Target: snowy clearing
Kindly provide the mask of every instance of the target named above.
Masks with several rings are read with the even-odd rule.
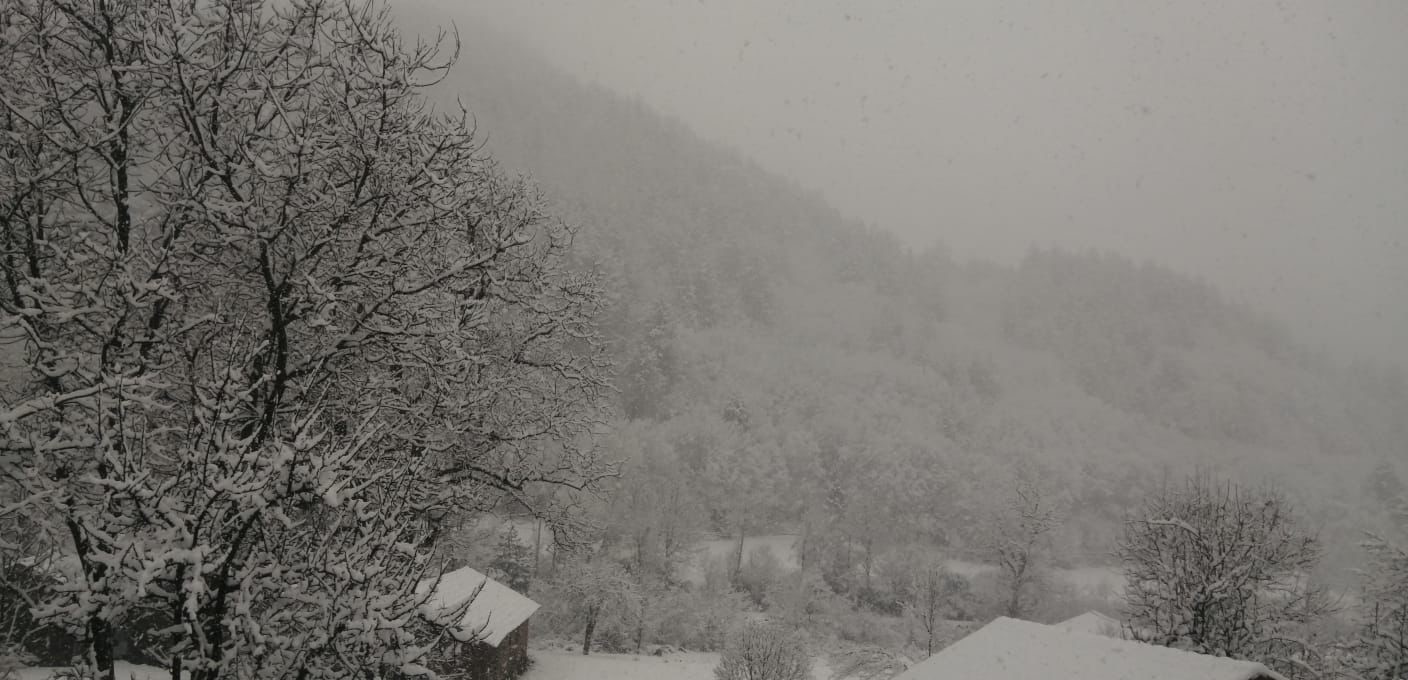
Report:
[[[120,680],[170,680],[170,675],[165,670],[148,666],[133,665],[119,660],[115,665],[116,677]],[[16,680],[50,680],[54,678],[68,677],[69,668],[42,667],[26,668],[16,671]]]
[[[536,650],[530,654],[533,664],[521,680],[713,680],[713,668],[718,664],[719,655],[714,653],[674,653],[662,657],[616,654],[593,654],[585,657],[578,653],[555,650]],[[815,663],[812,676],[817,680],[824,680],[830,676],[823,664]]]
[[[1085,594],[1105,594],[1116,596],[1122,591],[1124,580],[1123,572],[1117,567],[1101,566],[1086,566],[1067,569],[1052,569],[1053,573],[1058,580]],[[768,548],[782,568],[788,571],[798,569],[794,548],[798,536],[790,534],[747,536],[744,548],[744,559],[746,564],[755,548]],[[701,541],[699,553],[686,569],[685,580],[699,585],[704,582],[706,566],[710,561],[727,561],[733,556],[737,546],[736,539],[720,538]],[[955,574],[971,579],[993,571],[995,567],[985,563],[949,558],[945,563],[946,568]]]
[[[711,680],[720,656],[715,653],[679,652],[660,657],[619,654],[595,654],[583,657],[579,652],[539,649],[531,653],[533,664],[521,680]],[[169,675],[162,669],[117,662],[117,677],[121,680],[169,680]],[[66,669],[56,668],[28,668],[17,671],[16,680],[50,680],[63,677]],[[816,680],[824,680],[830,676],[823,663],[814,665],[813,676]]]

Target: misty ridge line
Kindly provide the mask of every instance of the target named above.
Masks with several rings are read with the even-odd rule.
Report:
[[[1135,258],[1112,249],[1030,245],[1018,259],[1008,262],[979,255],[956,259],[940,234],[924,247],[899,238],[890,230],[859,217],[843,214],[818,188],[805,186],[796,179],[766,168],[736,143],[709,137],[677,115],[659,112],[639,95],[626,96],[604,84],[560,69],[520,38],[499,27],[486,15],[476,15],[473,20],[454,24],[472,38],[464,53],[471,60],[505,52],[513,55],[512,65],[502,64],[494,71],[533,74],[524,78],[537,91],[528,101],[549,108],[555,93],[572,92],[574,98],[610,103],[613,117],[619,118],[624,130],[640,132],[644,136],[670,139],[680,155],[701,159],[710,172],[749,178],[746,187],[766,186],[771,195],[781,198],[802,217],[783,220],[773,227],[795,238],[829,238],[827,233],[816,234],[817,222],[868,235],[901,257],[920,258],[933,257],[978,270],[993,267],[1010,270],[1035,253],[1067,251],[1097,260],[1123,261],[1137,267],[1185,279],[1237,315],[1245,316],[1264,333],[1291,337],[1296,353],[1316,361],[1336,364],[1342,369],[1397,372],[1404,368],[1391,358],[1356,355],[1304,339],[1285,319],[1245,297],[1236,297],[1204,275],[1185,271],[1149,257]],[[485,144],[510,166],[550,185],[570,184],[556,164],[534,167],[522,158],[526,132],[497,120],[480,128]],[[453,77],[429,93],[445,108],[466,104],[471,112],[494,107],[494,102],[463,98],[476,90],[471,79],[456,88]],[[402,17],[409,30],[426,38],[447,27],[420,27],[411,11]],[[654,166],[657,172],[669,173],[677,170],[659,156],[639,156],[635,159]],[[587,224],[601,219],[599,213],[578,216]],[[569,202],[561,206],[569,214],[580,207]],[[507,136],[510,129],[515,136],[496,144],[496,136]]]
[[[923,248],[941,234],[957,252],[1016,263],[1030,245],[1109,249],[1211,279],[1227,292],[1291,323],[1301,338],[1340,353],[1403,364],[1408,321],[1396,301],[1408,292],[1399,266],[1404,240],[1392,215],[1403,170],[1388,152],[1406,134],[1399,113],[1408,93],[1383,67],[1404,53],[1384,27],[1402,23],[1402,8],[1357,9],[1263,2],[1203,10],[1179,6],[1090,16],[1080,2],[1057,15],[984,3],[844,9],[824,5],[704,6],[635,8],[617,4],[593,11],[485,1],[473,14],[447,6],[422,12],[498,26],[562,69],[639,97],[776,171],[828,190],[830,202]],[[573,26],[601,25],[595,36],[621,32],[614,40],[586,40]],[[704,33],[688,32],[668,21],[671,16],[690,16]],[[861,124],[863,113],[888,122]]]

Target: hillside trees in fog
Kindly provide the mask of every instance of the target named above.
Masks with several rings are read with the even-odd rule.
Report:
[[[611,556],[637,572],[672,574],[681,592],[687,551],[666,550],[664,535],[712,536],[721,542],[761,533],[796,533],[800,570],[761,590],[770,612],[813,624],[835,606],[891,612],[898,601],[888,573],[915,547],[970,561],[986,560],[984,521],[996,514],[989,500],[1019,465],[1036,463],[1046,470],[1043,481],[1062,491],[1066,520],[1051,536],[1050,565],[1106,564],[1127,512],[1158,491],[1159,479],[1205,466],[1232,480],[1276,478],[1300,504],[1306,523],[1323,528],[1326,568],[1345,578],[1363,557],[1357,546],[1363,528],[1386,529],[1393,520],[1375,490],[1377,462],[1406,475],[1408,390],[1399,370],[1374,364],[1348,365],[1305,347],[1274,322],[1192,277],[1113,254],[1040,249],[1014,263],[958,262],[939,247],[913,250],[877,228],[843,217],[819,199],[641,105],[554,71],[503,37],[483,30],[464,43],[469,56],[439,89],[446,102],[463,96],[487,131],[495,157],[535,174],[564,212],[583,225],[573,257],[605,272],[609,321],[603,331],[617,364],[622,439],[610,448],[628,462],[613,497],[596,515]],[[703,600],[652,592],[650,611],[699,606]],[[710,573],[710,586],[745,568],[736,550]],[[676,621],[661,621],[645,634],[676,641]],[[682,507],[685,527],[666,527],[663,508]],[[939,237],[953,216],[937,211],[932,221]],[[736,584],[756,595],[756,573]],[[748,484],[729,482],[731,464]]]
[[[602,550],[621,555],[643,596],[648,596],[656,586],[676,585],[680,583],[705,525],[704,509],[695,478],[674,452],[666,434],[639,422],[621,425],[605,444],[620,457],[621,477],[606,486],[607,501],[602,512]]]
[[[859,427],[847,438],[862,441],[876,431],[895,432],[924,449],[952,487],[917,515],[926,519],[925,535],[954,549],[975,550],[964,508],[982,505],[972,492],[1003,480],[1009,459],[1036,458],[1056,471],[1071,496],[1072,513],[1063,533],[1081,541],[1072,551],[1096,559],[1108,553],[1121,515],[1168,470],[1181,473],[1205,464],[1242,479],[1274,474],[1306,501],[1305,512],[1327,526],[1328,558],[1344,573],[1360,529],[1384,527],[1388,517],[1361,492],[1374,461],[1406,453],[1408,394],[1399,371],[1372,366],[1348,367],[1300,346],[1285,330],[1191,277],[1115,255],[1039,249],[1015,264],[954,261],[941,246],[917,250],[840,215],[819,199],[640,105],[555,71],[504,37],[484,30],[464,44],[471,57],[438,88],[443,98],[462,97],[473,106],[501,159],[534,172],[570,215],[589,226],[578,241],[581,256],[609,272],[612,323],[607,332],[621,369],[621,403],[628,418],[668,431],[705,413],[721,418],[736,397],[746,397],[762,443],[782,452],[780,503],[764,530],[808,533],[810,547],[825,539],[826,495],[859,492],[862,479],[827,472],[825,489],[800,475],[822,469],[828,447],[785,443],[770,432],[824,433],[837,421],[885,424]],[[910,456],[905,447],[872,447],[876,456]],[[731,499],[716,494],[704,513],[716,516]],[[952,216],[933,217],[938,235]]]
[[[435,114],[415,92],[443,71],[445,53],[400,39],[384,14],[356,2],[76,3],[24,0],[0,8],[0,56],[8,71],[0,87],[0,326],[24,340],[23,363],[32,381],[0,407],[0,551],[5,566],[23,562],[63,573],[65,588],[29,591],[39,620],[77,635],[84,674],[112,679],[116,637],[132,635],[175,676],[343,678],[413,668],[427,641],[410,635],[438,524],[445,514],[492,507],[506,498],[533,506],[543,485],[582,490],[611,473],[586,438],[600,420],[607,362],[592,321],[602,302],[597,277],[562,266],[571,235],[528,183],[505,175],[484,153],[466,116]]]

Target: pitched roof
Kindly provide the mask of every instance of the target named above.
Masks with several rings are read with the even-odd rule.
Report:
[[[496,648],[505,637],[529,618],[539,608],[539,604],[469,567],[465,567],[443,574],[433,594],[422,607],[422,613],[433,620],[442,619],[445,614],[453,613],[469,599],[469,605],[463,616],[451,632],[456,639],[463,641],[477,640]],[[416,592],[423,594],[436,584],[433,578],[420,583]]]
[[[1085,633],[1068,631],[1052,626],[1005,618],[1000,618],[903,673],[894,680],[972,680],[977,678],[1003,680],[1286,680],[1259,663],[1215,657]]]
[[[1053,625],[1056,628],[1072,632],[1080,632],[1108,636],[1106,637],[1122,638],[1122,624],[1117,620],[1093,610]]]

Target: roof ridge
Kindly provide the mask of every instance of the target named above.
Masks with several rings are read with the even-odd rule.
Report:
[[[1063,666],[1075,678],[1121,680],[1129,676],[1121,670],[1137,670],[1141,677],[1174,679],[1211,677],[1220,680],[1286,679],[1259,662],[1204,654],[1007,617],[998,618],[902,674],[897,680],[945,680],[949,678],[968,677],[1001,669],[1016,680],[1039,676],[1060,680]],[[1123,664],[1108,664],[1111,654],[1128,657]]]

